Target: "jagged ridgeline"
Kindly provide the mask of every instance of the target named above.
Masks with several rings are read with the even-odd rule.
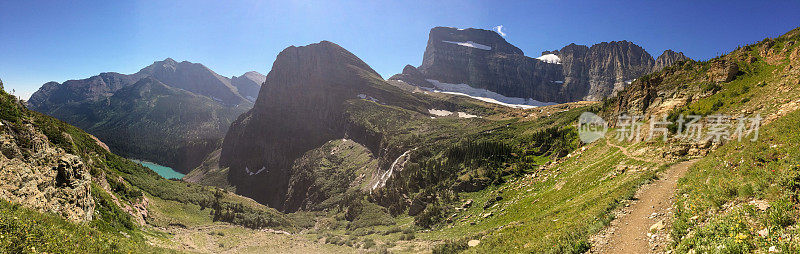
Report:
[[[16,253],[35,252],[64,253],[164,252],[146,243],[144,223],[160,227],[186,224],[185,215],[199,220],[224,221],[252,228],[266,227],[291,229],[289,220],[277,211],[219,189],[163,179],[151,170],[111,153],[95,138],[79,129],[54,118],[27,109],[22,102],[4,91],[0,91],[0,173],[0,183],[0,252]],[[181,207],[179,214],[169,207]]]
[[[611,97],[638,77],[661,69],[677,61],[688,59],[682,54],[668,49],[656,60],[640,46],[628,41],[603,42],[590,46],[571,44],[557,50],[542,52],[541,56],[536,58],[527,56],[518,48],[493,31],[473,28],[461,29],[446,27],[431,28],[421,66],[416,67],[409,65],[404,68],[403,72],[390,78],[392,80],[399,80],[416,86],[452,92],[459,92],[482,97],[501,97],[497,100],[520,101],[516,104],[540,105],[547,102],[570,102],[584,100],[598,101],[606,97]]]

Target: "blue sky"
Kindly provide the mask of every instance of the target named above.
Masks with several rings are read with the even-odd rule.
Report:
[[[168,58],[202,63],[223,76],[239,75],[252,69],[267,74],[276,55],[285,47],[330,40],[353,52],[386,78],[402,70],[405,64],[420,65],[429,29],[436,26],[488,28],[503,25],[507,40],[525,51],[526,55],[535,57],[545,50],[558,49],[571,43],[589,45],[603,41],[624,40],[635,42],[656,57],[664,50],[670,48],[696,59],[707,59],[746,44],[782,34],[800,25],[800,1],[692,1],[418,1],[123,1],[16,1],[2,0],[0,4],[0,75],[8,90],[15,89],[17,94],[26,97],[46,82],[86,78],[102,72],[133,73],[157,60]]]

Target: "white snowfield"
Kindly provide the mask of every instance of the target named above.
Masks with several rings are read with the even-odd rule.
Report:
[[[484,45],[477,43],[476,43],[472,41],[462,42],[446,41],[442,41],[446,43],[456,44],[462,46],[480,49],[485,50],[491,50],[492,48],[490,46]]]
[[[543,55],[535,59],[537,59],[543,61],[547,63],[556,64],[561,64],[561,60],[557,55],[553,54],[545,54],[547,55]]]
[[[465,84],[456,84],[444,83],[431,79],[426,79],[437,88],[436,89],[422,88],[430,91],[456,95],[460,95],[469,97],[486,102],[505,106],[515,108],[528,109],[543,106],[554,105],[558,103],[546,102],[542,102],[529,98],[528,99],[516,97],[509,97],[484,89],[475,88]]]
[[[429,109],[429,113],[432,115],[443,117],[453,115],[453,112],[445,110],[433,109]],[[475,118],[480,116],[470,114],[463,112],[456,112],[458,117],[461,118]],[[434,117],[433,117],[431,118],[436,118]]]

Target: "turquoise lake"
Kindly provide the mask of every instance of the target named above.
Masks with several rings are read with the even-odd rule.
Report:
[[[185,175],[176,171],[169,167],[164,166],[148,162],[141,161],[135,160],[131,160],[142,165],[154,171],[163,177],[167,179],[180,179],[184,177]]]

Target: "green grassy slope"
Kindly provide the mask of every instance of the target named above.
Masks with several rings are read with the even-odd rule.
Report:
[[[101,252],[138,252],[155,250],[146,243],[145,236],[153,233],[137,225],[131,216],[117,205],[130,206],[146,198],[152,200],[154,213],[148,220],[155,224],[168,221],[160,226],[166,226],[175,221],[180,225],[195,223],[208,223],[212,221],[222,221],[253,228],[270,227],[293,230],[292,222],[285,215],[250,200],[216,188],[164,179],[151,170],[109,152],[99,145],[91,136],[79,129],[56,119],[27,109],[12,96],[0,90],[0,120],[11,130],[30,124],[45,135],[51,143],[69,153],[79,156],[87,165],[92,176],[92,196],[95,200],[96,217],[86,225],[75,225],[56,216],[43,214],[17,207],[6,203],[2,205],[4,219],[3,237],[11,240],[3,240],[5,251],[16,252],[14,248],[36,247],[40,250],[70,253],[76,249],[70,243],[86,244],[85,249],[95,248]],[[65,236],[69,240],[64,245],[50,241]],[[16,220],[29,217],[40,222],[24,224],[28,219]],[[103,184],[109,186],[109,191],[102,189]],[[23,143],[26,139],[22,137],[17,139]]]

